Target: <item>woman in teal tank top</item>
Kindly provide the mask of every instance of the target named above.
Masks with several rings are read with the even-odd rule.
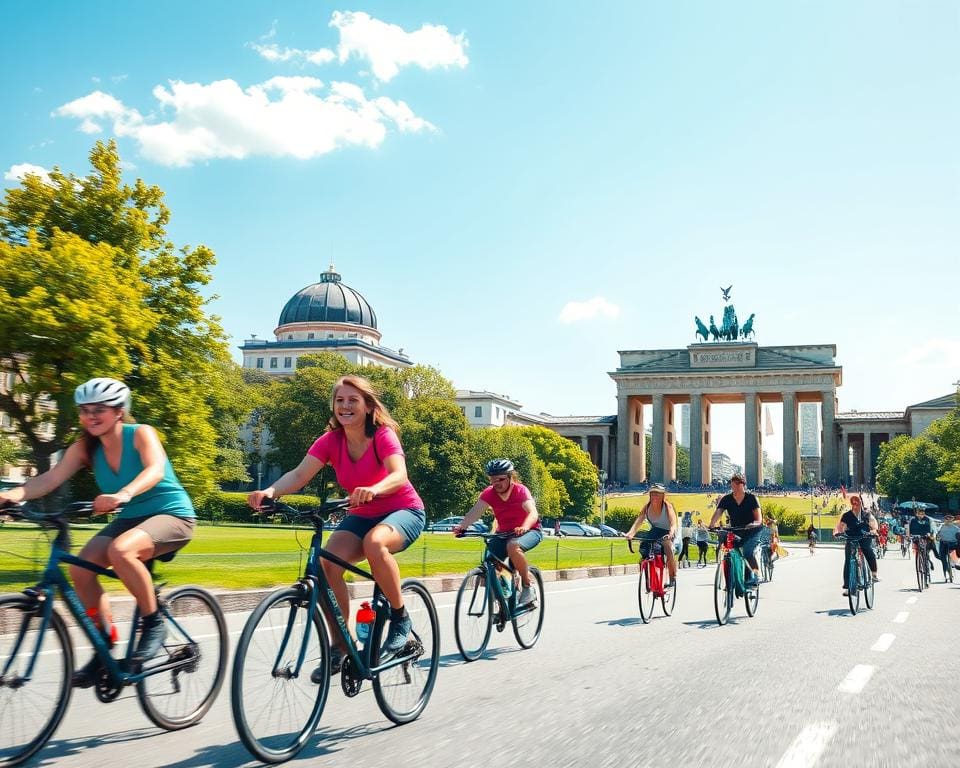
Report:
[[[158,653],[167,632],[158,610],[155,592],[145,561],[180,549],[192,538],[195,521],[194,505],[176,476],[155,430],[150,426],[123,422],[130,409],[130,390],[120,380],[97,377],[78,387],[75,393],[83,436],[67,448],[61,461],[47,472],[28,480],[23,486],[0,493],[0,499],[17,503],[49,494],[84,467],[91,468],[101,493],[93,500],[95,514],[101,515],[121,509],[117,517],[88,542],[79,553],[82,558],[114,570],[136,600],[142,619],[135,659],[142,663]],[[70,571],[77,592],[88,612],[104,628],[112,624],[107,597],[93,572],[72,565]],[[96,680],[97,657],[74,674],[74,686],[87,687]]]

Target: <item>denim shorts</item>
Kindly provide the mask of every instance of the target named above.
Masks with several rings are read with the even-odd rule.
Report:
[[[496,557],[501,560],[507,560],[507,544],[512,541],[516,541],[522,551],[525,552],[530,550],[537,546],[544,538],[540,528],[530,530],[518,537],[505,538],[497,537],[489,539],[487,543],[487,550]]]
[[[663,545],[664,555],[666,555],[667,550],[673,551],[672,542],[664,542],[661,540],[669,534],[669,529],[664,529],[653,525],[649,530],[643,532],[636,538],[640,543],[640,552],[643,557],[646,557],[650,546],[653,542],[659,542]]]
[[[363,517],[351,514],[347,515],[339,524],[336,530],[350,532],[356,536],[362,541],[366,534],[379,524],[384,524],[401,534],[404,540],[402,547],[397,551],[402,551],[410,546],[420,535],[423,531],[425,526],[425,515],[424,510],[416,509],[401,509],[377,517]]]

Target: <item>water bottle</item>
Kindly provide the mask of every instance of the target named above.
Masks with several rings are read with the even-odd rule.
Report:
[[[368,601],[363,601],[357,613],[356,618],[356,631],[358,642],[361,646],[365,646],[371,632],[372,627],[376,617],[376,614]]]
[[[118,640],[118,631],[117,626],[113,623],[111,615],[101,615],[97,607],[86,609],[87,616],[92,620],[94,624],[100,631],[102,636],[109,648],[113,648]]]

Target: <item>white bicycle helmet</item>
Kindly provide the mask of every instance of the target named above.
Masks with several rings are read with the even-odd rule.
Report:
[[[131,398],[130,389],[121,381],[111,378],[94,378],[77,387],[74,398],[76,405],[85,405],[100,404],[113,407],[122,407],[125,411],[129,409]]]

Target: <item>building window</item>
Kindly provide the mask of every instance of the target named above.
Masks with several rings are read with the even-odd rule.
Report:
[[[496,407],[496,418],[499,419],[501,414],[501,411],[499,407]]]
[[[256,359],[256,368],[261,369],[264,367],[264,358],[260,357]]]
[[[667,442],[668,446],[673,444],[673,433],[668,431],[667,436]]]
[[[478,418],[483,416],[482,415],[482,406],[478,405],[479,406],[475,406],[474,412],[474,416]]]
[[[466,411],[465,406],[461,406],[460,408],[461,412],[464,416],[466,415]]]
[[[309,332],[307,335],[307,339],[309,340],[313,340],[315,338],[315,334],[313,332]]]
[[[335,337],[336,336],[332,333],[328,333],[327,336],[328,339],[334,339]]]
[[[292,366],[292,357],[285,357],[284,362],[284,367],[287,368],[291,368]]]
[[[633,434],[633,443],[636,447],[640,445],[640,436],[639,432],[634,431]]]
[[[288,340],[292,340],[293,339],[293,335],[292,334],[288,334]]]
[[[270,362],[270,369],[274,369],[278,367],[278,358],[276,357],[271,357]]]

